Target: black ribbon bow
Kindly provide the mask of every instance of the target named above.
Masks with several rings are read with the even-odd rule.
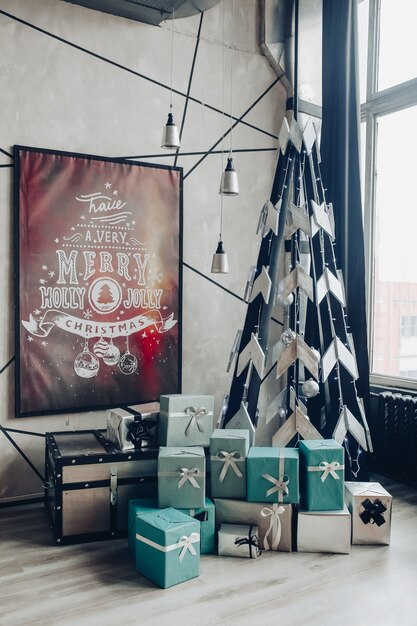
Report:
[[[255,558],[255,554],[253,552],[253,548],[257,549],[256,550],[256,556],[259,556],[261,553],[261,549],[259,545],[259,541],[257,535],[253,535],[252,532],[253,526],[250,526],[249,532],[247,537],[237,537],[234,542],[236,546],[248,545],[250,558]]]
[[[366,524],[370,523],[373,524],[375,523],[378,527],[386,523],[386,521],[383,514],[387,509],[380,500],[376,500],[373,504],[368,498],[361,503],[365,510],[360,514],[362,521]]]
[[[127,440],[134,444],[135,449],[140,448],[144,446],[146,442],[152,441],[153,437],[150,431],[156,424],[156,421],[149,419],[143,419],[141,413],[136,413],[134,416],[134,421],[130,423],[127,427],[128,429]]]

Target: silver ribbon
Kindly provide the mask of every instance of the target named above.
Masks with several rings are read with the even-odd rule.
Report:
[[[262,474],[263,479],[264,478],[274,485],[266,492],[265,496],[269,496],[277,492],[282,500],[283,495],[288,495],[289,491],[288,486],[290,480],[287,474],[283,474],[280,478],[276,478],[268,474]]]
[[[197,408],[190,406],[185,409],[185,414],[191,418],[185,430],[185,435],[187,436],[190,429],[196,426],[200,432],[204,432],[203,428],[201,424],[201,417],[208,415],[208,411],[203,407]]]
[[[196,533],[192,533],[189,537],[185,535],[180,538],[178,542],[178,547],[183,547],[178,557],[181,563],[187,551],[188,550],[193,556],[197,555],[196,551],[193,545],[193,543],[199,540],[200,536]]]
[[[199,489],[201,488],[195,479],[195,477],[199,475],[200,471],[196,468],[181,468],[177,471],[181,478],[178,483],[178,490],[181,489],[188,480],[192,486]]]
[[[271,550],[277,550],[281,537],[281,524],[280,515],[285,512],[285,507],[281,506],[277,504],[273,504],[271,508],[266,506],[262,508],[260,513],[262,517],[270,517],[270,521],[268,529],[264,537],[263,545],[265,550],[269,550],[270,548],[268,541],[268,537],[272,532],[272,539]]]
[[[319,471],[323,472],[321,476],[321,481],[324,482],[330,474],[334,479],[338,480],[341,478],[337,475],[336,471],[344,470],[345,466],[336,461],[329,462],[323,461],[317,466],[308,466],[307,469],[309,471],[315,471],[313,472]]]
[[[162,546],[151,540],[139,534],[136,534],[136,539],[148,545],[153,548],[165,553],[181,548],[181,552],[179,554],[179,559],[181,563],[187,551],[194,556],[198,556],[193,544],[200,541],[200,533],[192,533],[188,536],[182,536],[177,543],[166,546]]]
[[[243,461],[242,457],[238,451],[229,452],[225,451],[219,451],[214,458],[224,463],[219,477],[219,482],[223,483],[227,473],[229,466],[234,472],[240,479],[243,475],[236,463],[236,461]]]

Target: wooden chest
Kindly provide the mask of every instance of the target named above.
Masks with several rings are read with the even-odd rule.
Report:
[[[108,539],[127,535],[128,522],[128,503],[130,499],[149,497],[157,497],[157,469],[158,447],[125,452],[116,449],[104,436],[105,431],[93,430],[46,433],[45,473],[46,477],[45,492],[45,503],[49,516],[54,539],[59,544]]]

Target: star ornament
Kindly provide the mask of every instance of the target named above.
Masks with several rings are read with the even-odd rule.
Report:
[[[333,240],[335,236],[334,233],[334,228],[331,221],[329,213],[328,213],[326,204],[324,202],[319,205],[311,199],[311,203],[313,214],[311,220],[311,233],[313,237],[321,227]]]
[[[305,205],[297,206],[291,202],[288,207],[289,222],[287,222],[285,232],[285,238],[290,238],[299,228],[308,236],[312,236],[311,227],[309,217],[305,209]]]
[[[261,379],[263,375],[265,362],[265,354],[260,345],[256,336],[252,332],[250,341],[248,343],[242,351],[239,356],[237,368],[237,376],[240,376],[247,366],[248,366],[251,361]]]
[[[273,447],[285,447],[295,435],[299,434],[303,439],[310,440],[315,440],[324,438],[311,423],[307,415],[302,412],[299,407],[295,407],[295,410],[273,436],[272,441]]]

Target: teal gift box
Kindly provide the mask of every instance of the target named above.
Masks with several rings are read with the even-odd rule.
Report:
[[[210,443],[210,437],[213,431],[213,418],[214,396],[208,395],[171,394],[160,396],[159,435],[159,443],[163,446],[201,446],[208,447]]]
[[[160,447],[158,459],[158,502],[160,508],[173,507],[179,509],[204,508],[205,500],[205,457],[204,448],[195,446],[190,448],[172,447]]]
[[[136,517],[136,570],[163,588],[167,588],[185,581],[199,576],[200,552],[200,522],[173,508],[167,508],[162,510],[146,513]]]
[[[157,498],[142,498],[140,499],[129,500],[128,511],[128,544],[132,555],[135,555],[135,549],[136,541],[135,537],[136,533],[136,517],[145,513],[159,511],[158,502]]]
[[[297,449],[291,448],[261,447],[252,447],[249,451],[247,462],[247,502],[256,502],[299,503],[299,453]]]
[[[210,466],[211,488],[211,497],[226,498],[246,499],[246,461],[249,449],[249,431],[244,429],[215,429],[210,440]]]
[[[204,507],[200,508],[194,508],[180,509],[181,512],[200,522],[200,554],[212,554],[215,550],[215,504],[206,497]],[[153,498],[146,498],[142,499],[129,500],[128,523],[128,539],[129,547],[133,556],[135,556],[136,536],[136,517],[151,512],[159,511],[158,500]]]
[[[323,511],[340,510],[344,508],[344,447],[331,438],[322,440],[302,440],[299,444],[300,456],[302,497],[303,507],[309,511]]]

